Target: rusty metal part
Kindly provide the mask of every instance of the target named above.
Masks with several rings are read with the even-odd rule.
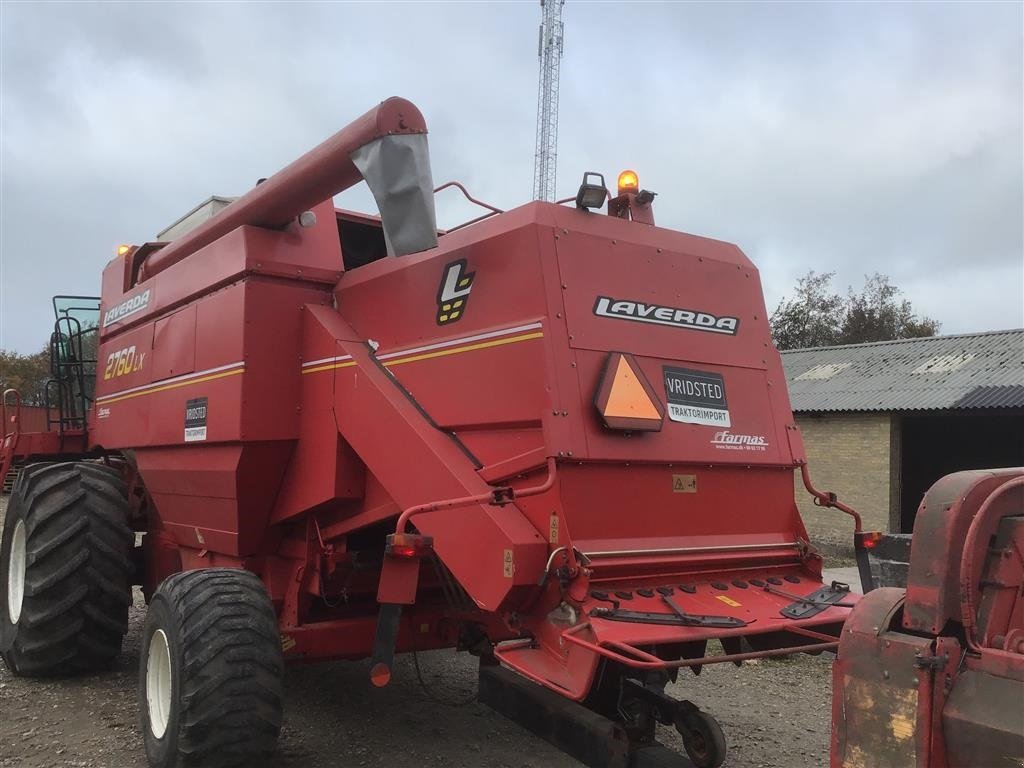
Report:
[[[951,621],[960,622],[962,617],[959,564],[964,552],[964,542],[977,511],[995,489],[1022,472],[1019,468],[1018,469],[972,470],[950,474],[937,481],[926,493],[917,512],[908,578],[904,626],[910,630],[936,635]]]
[[[995,765],[1008,756],[1015,756],[1019,760],[1024,753],[1024,729],[1021,724],[1022,681],[989,674],[979,670],[967,669],[957,675],[941,714],[941,725],[944,736],[948,766]]]
[[[1024,754],[1024,723],[1019,714],[1024,696],[1024,648],[1019,643],[1024,624],[1024,469],[964,471],[943,477],[929,489],[919,509],[911,549],[908,589],[882,588],[866,596],[852,610],[844,628],[833,675],[831,767],[838,768],[861,765],[868,754],[873,764],[947,768],[998,764],[1011,755]]]
[[[1024,512],[1024,472],[1001,485],[988,495],[975,514],[964,541],[962,558],[959,571],[959,585],[962,619],[968,646],[975,651],[981,651],[981,644],[977,635],[977,604],[981,591],[980,584],[983,555],[992,552],[988,547],[979,547],[979,541],[987,542],[996,535],[997,526],[1001,518]],[[990,586],[1005,586],[1018,593],[1024,585],[1018,582],[1021,574],[1017,573],[1018,583],[1003,584],[996,582]]]

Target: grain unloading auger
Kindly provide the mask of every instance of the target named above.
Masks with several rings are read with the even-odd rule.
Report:
[[[757,271],[736,246],[654,227],[652,197],[627,173],[614,197],[597,176],[586,176],[574,207],[534,202],[437,235],[423,117],[409,101],[390,99],[173,242],[126,248],[104,269],[98,324],[64,310],[55,337],[55,427],[46,439],[11,432],[0,470],[27,459],[8,510],[0,562],[4,584],[0,647],[10,668],[25,675],[92,669],[117,655],[126,625],[130,583],[141,584],[150,604],[141,653],[140,709],[150,764],[171,766],[181,754],[220,760],[272,749],[281,723],[281,663],[372,656],[371,679],[379,686],[389,681],[394,653],[457,646],[482,657],[481,697],[593,765],[623,765],[635,747],[651,742],[657,722],[677,726],[694,763],[713,767],[724,759],[724,738],[714,719],[662,690],[680,669],[764,656],[833,650],[855,596],[843,584],[826,584],[793,500],[796,471],[819,503],[853,514],[863,552],[857,514],[811,487],[778,353],[773,349]],[[365,178],[381,210],[379,219],[334,209],[332,196]],[[93,382],[88,335],[99,336]]]

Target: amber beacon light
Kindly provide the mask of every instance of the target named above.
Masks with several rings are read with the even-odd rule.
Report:
[[[618,194],[632,193],[636,193],[639,188],[638,176],[636,172],[631,170],[624,170],[618,175],[617,184]]]

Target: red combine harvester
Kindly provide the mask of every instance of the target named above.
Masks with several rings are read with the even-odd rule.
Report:
[[[120,651],[132,584],[140,584],[150,605],[141,648],[139,702],[150,765],[174,766],[180,756],[223,762],[273,750],[282,719],[281,674],[285,663],[372,657],[371,682],[387,685],[395,653],[457,646],[481,657],[481,698],[595,767],[625,765],[661,724],[676,726],[695,765],[718,766],[726,756],[723,732],[709,715],[663,691],[680,669],[768,656],[834,650],[856,596],[842,583],[825,584],[794,501],[794,471],[818,502],[854,516],[861,566],[868,537],[854,512],[811,486],[755,268],[736,246],[655,227],[650,194],[627,172],[613,197],[599,175],[586,175],[574,207],[540,202],[488,214],[438,236],[423,115],[407,100],[389,99],[206,221],[172,240],[123,249],[103,271],[101,300],[58,296],[52,384],[53,428],[35,435],[18,430],[17,395],[7,394],[1,473],[22,465],[6,516],[0,557],[0,652],[16,675],[54,675],[103,667]],[[335,210],[332,197],[364,179],[380,207],[380,218]]]

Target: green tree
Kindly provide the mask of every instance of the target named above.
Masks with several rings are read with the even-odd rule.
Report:
[[[773,338],[779,350],[883,341],[936,335],[940,327],[939,323],[929,317],[919,317],[889,277],[878,273],[865,277],[865,284],[858,293],[849,288],[845,297],[835,292],[831,285],[834,273],[817,274],[813,270],[798,280],[794,298],[784,297],[770,318]]]
[[[857,295],[850,291],[846,303],[846,311],[839,339],[839,344],[851,344],[898,339],[934,336],[941,326],[935,320],[925,317],[917,318],[909,300],[902,299],[899,289],[891,283],[890,277],[875,272],[874,276],[866,277],[864,288]]]
[[[798,280],[794,298],[784,297],[770,318],[773,338],[778,349],[790,349],[803,347],[828,346],[838,343],[844,312],[844,299],[832,291],[831,284],[834,272],[818,274],[812,270]]]
[[[23,402],[27,405],[42,405],[44,401],[44,388],[46,379],[50,376],[50,359],[49,344],[39,352],[33,354],[25,355],[12,351],[0,350],[0,391],[12,388],[18,390],[22,397]]]

